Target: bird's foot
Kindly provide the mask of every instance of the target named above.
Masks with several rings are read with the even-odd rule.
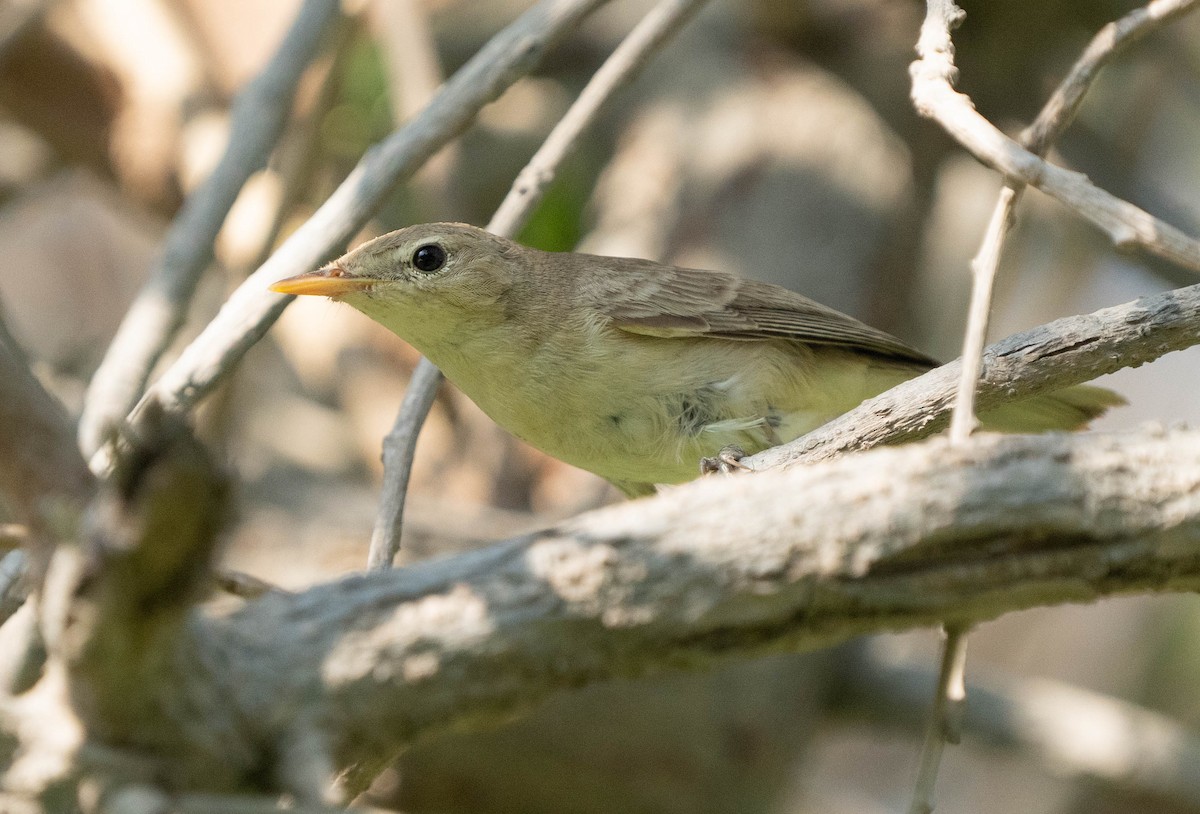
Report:
[[[742,459],[747,457],[747,453],[741,448],[736,445],[728,445],[720,449],[716,456],[700,458],[700,471],[703,476],[717,472],[728,474],[738,471],[753,471],[751,467],[742,463]]]

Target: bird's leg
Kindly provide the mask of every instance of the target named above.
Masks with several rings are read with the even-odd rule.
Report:
[[[717,472],[728,474],[738,471],[753,471],[752,468],[742,462],[743,458],[747,457],[747,453],[739,446],[730,444],[723,447],[719,450],[716,456],[700,458],[700,474],[705,475]]]

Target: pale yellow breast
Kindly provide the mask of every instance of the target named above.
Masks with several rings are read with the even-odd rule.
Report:
[[[839,352],[817,354],[798,344],[781,341],[737,341],[708,338],[667,339],[634,335],[602,326],[566,326],[536,345],[503,343],[481,333],[434,359],[449,377],[501,426],[548,454],[612,480],[675,484],[696,477],[700,457],[711,456],[728,444],[737,444],[750,453],[801,435],[909,375],[891,371],[881,376],[862,358]]]

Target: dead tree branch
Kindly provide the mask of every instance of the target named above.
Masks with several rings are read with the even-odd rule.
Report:
[[[1031,606],[1090,600],[1126,592],[1194,590],[1200,585],[1200,431],[1102,436],[976,437],[953,449],[944,439],[855,455],[813,466],[688,484],[666,494],[585,515],[563,526],[461,556],[390,572],[352,577],[296,595],[270,595],[226,619],[195,618],[172,637],[154,637],[140,662],[165,667],[170,681],[145,671],[134,703],[104,709],[105,728],[164,764],[155,773],[185,788],[210,791],[278,790],[299,742],[323,744],[330,765],[347,771],[346,786],[355,791],[382,761],[423,734],[509,716],[561,688],[661,670],[704,667],[719,660],[822,646],[863,633],[950,621],[962,625]],[[98,698],[130,691],[103,683],[109,672],[94,666],[74,694]],[[110,673],[128,682],[127,668]]]

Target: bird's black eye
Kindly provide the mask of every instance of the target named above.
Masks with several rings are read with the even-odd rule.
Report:
[[[414,251],[412,258],[413,266],[420,271],[429,273],[440,269],[446,261],[446,252],[439,244],[427,244],[419,247]]]

